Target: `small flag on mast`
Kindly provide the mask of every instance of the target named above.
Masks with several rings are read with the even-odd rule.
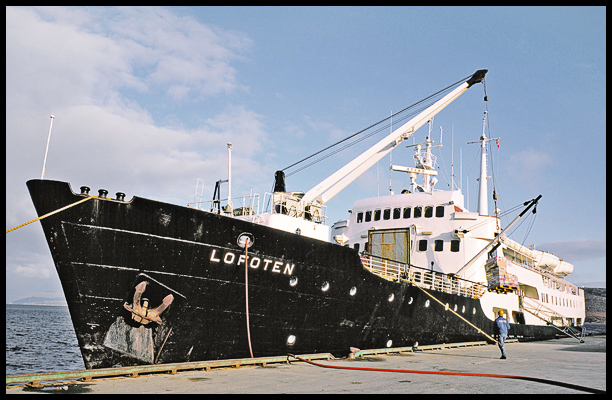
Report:
[[[499,143],[499,139],[496,139],[496,143],[498,148],[500,147]]]

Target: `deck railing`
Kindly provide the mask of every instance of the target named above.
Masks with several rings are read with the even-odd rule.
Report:
[[[260,198],[259,194],[256,193],[249,196],[232,197],[231,199],[224,198],[224,199],[204,201],[188,203],[188,207],[196,208],[205,211],[237,217],[246,216],[253,216],[259,214]]]
[[[481,297],[487,290],[486,286],[478,283],[466,280],[442,273],[391,260],[369,255],[361,255],[363,266],[369,271],[381,277],[390,281],[407,281],[425,289],[435,290],[441,292],[460,295],[477,299]]]

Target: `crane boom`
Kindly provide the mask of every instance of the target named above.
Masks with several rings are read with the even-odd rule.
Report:
[[[302,204],[306,205],[311,203],[324,204],[332,198],[387,154],[402,141],[408,138],[422,126],[474,84],[482,81],[487,71],[483,69],[477,71],[465,82],[393,132],[321,182],[305,193],[301,200]]]

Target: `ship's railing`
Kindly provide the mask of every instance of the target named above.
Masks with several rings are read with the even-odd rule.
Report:
[[[259,214],[260,204],[260,195],[256,193],[249,196],[232,197],[231,199],[222,199],[188,203],[188,207],[190,207],[214,213],[237,217],[246,216],[254,216]]]
[[[297,218],[303,219],[321,224],[325,224],[328,218],[326,215],[326,206],[317,204],[310,203],[304,206],[300,201],[303,195],[301,192],[280,192],[270,193],[266,192],[264,195],[264,207],[263,212],[273,214],[282,214]]]
[[[390,281],[408,281],[422,288],[469,297],[476,299],[480,298],[486,292],[487,287],[479,283],[455,277],[450,275],[379,257],[370,255],[362,254],[361,259],[364,266],[370,272]]]
[[[219,199],[187,203],[187,206],[201,210],[218,214],[222,214],[227,216],[242,217],[253,222],[262,222],[261,214],[282,214],[297,218],[304,219],[319,224],[325,224],[328,218],[326,214],[326,206],[317,204],[310,203],[305,206],[299,201],[304,194],[300,192],[280,193],[271,193],[265,192],[263,198],[263,209],[260,209],[260,195],[256,193],[249,196],[233,197],[230,199]],[[196,188],[196,198],[199,193]]]

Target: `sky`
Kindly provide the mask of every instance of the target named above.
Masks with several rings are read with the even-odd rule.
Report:
[[[40,178],[51,115],[55,115],[44,178],[69,182],[75,192],[82,184],[91,187],[93,195],[101,189],[183,205],[194,201],[197,179],[204,180],[204,200],[211,200],[216,180],[227,179],[227,142],[232,142],[232,196],[270,192],[275,171],[372,124],[481,69],[488,69],[485,84],[475,85],[433,119],[432,137],[438,145],[442,127],[443,147],[436,153],[441,175],[450,176],[452,169],[471,210],[476,209],[479,146],[466,143],[480,138],[484,110],[488,109],[489,137],[500,137],[500,148],[492,147],[493,178],[502,211],[542,194],[535,217],[518,228],[512,236],[518,242],[554,253],[575,266],[570,283],[605,286],[606,264],[605,7],[27,7],[6,7],[6,230],[37,217],[24,182]],[[39,222],[6,234],[6,302],[44,292],[62,292]],[[410,183],[405,173],[388,171],[391,160],[387,156],[326,204],[330,223],[346,218],[355,200],[387,193],[390,185],[397,194]],[[367,141],[287,178],[288,191],[306,191],[366,149]],[[392,164],[412,166],[412,151],[402,146],[392,153]],[[421,142],[427,133],[427,125],[414,135]],[[436,188],[448,188],[451,178],[441,179]]]

